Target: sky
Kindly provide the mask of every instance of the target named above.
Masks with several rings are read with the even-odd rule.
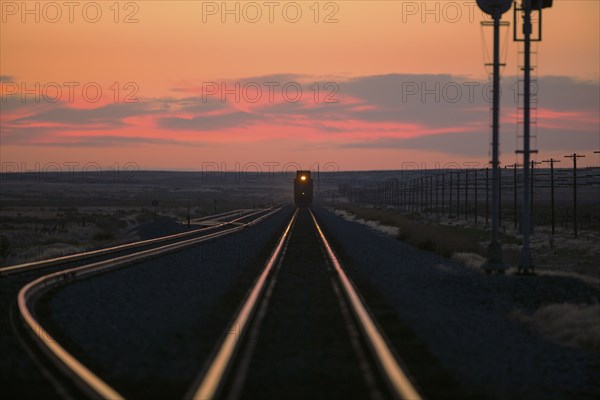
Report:
[[[228,1],[176,1],[18,2],[1,0],[0,7],[0,160],[3,172],[64,168],[130,168],[198,171],[216,166],[228,170],[305,168],[331,170],[395,169],[487,165],[490,158],[490,74],[484,63],[490,62],[492,31],[480,22],[489,20],[472,1]],[[587,155],[579,165],[600,165],[600,118],[600,0],[555,0],[552,8],[543,11],[543,40],[535,45],[536,106],[533,147],[538,149],[537,160],[556,159],[575,152]],[[519,45],[513,41],[513,10],[502,16],[510,24],[501,31],[502,62],[501,161],[504,166],[518,161],[522,126],[518,124],[521,88]]]

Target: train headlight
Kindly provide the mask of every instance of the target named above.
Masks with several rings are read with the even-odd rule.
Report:
[[[307,177],[306,176],[302,176],[299,178],[303,181],[306,181]]]

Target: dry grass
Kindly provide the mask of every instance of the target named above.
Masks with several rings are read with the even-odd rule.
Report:
[[[481,268],[487,260],[486,258],[478,254],[470,253],[456,252],[452,257],[452,259],[461,263],[462,264],[475,270],[482,271]]]
[[[406,242],[422,250],[434,252],[447,258],[451,258],[473,269],[478,269],[484,261],[491,236],[488,226],[469,224],[463,220],[437,219],[417,214],[407,214],[396,210],[354,206],[350,204],[345,204],[338,207],[358,218],[373,221],[399,229],[398,239]],[[592,231],[581,231],[579,239],[574,239],[571,232],[558,229],[554,238],[547,227],[537,227],[535,232],[531,237],[531,247],[537,272],[563,272],[583,277],[598,277],[597,261],[600,255],[599,235]],[[506,223],[500,232],[503,260],[509,266],[515,267],[519,264],[521,249],[521,234]]]
[[[600,350],[600,304],[584,304],[580,305],[576,304],[550,304],[537,310],[531,315],[526,315],[521,312],[515,312],[512,316],[528,325],[532,329],[550,340],[567,346],[585,348],[589,349]]]
[[[339,207],[340,208],[361,218],[370,221],[377,221],[384,225],[398,228],[398,234],[397,238],[414,246],[421,250],[434,252],[450,259],[455,253],[472,253],[482,255],[486,251],[478,242],[488,235],[484,230],[461,226],[441,225],[427,222],[416,217],[382,209],[364,208],[346,204]]]

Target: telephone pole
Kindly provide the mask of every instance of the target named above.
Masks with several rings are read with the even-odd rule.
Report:
[[[552,235],[556,234],[555,233],[555,195],[554,164],[556,163],[560,163],[560,160],[555,159],[551,158],[548,160],[543,160],[542,162],[551,164],[550,165],[551,190],[551,217],[552,231]]]
[[[585,158],[585,155],[581,155],[574,153],[571,155],[567,155],[563,157],[567,158],[571,158],[573,161],[573,215],[574,237],[576,238],[578,237],[577,224],[577,159],[581,158]]]
[[[505,167],[512,168],[514,172],[513,177],[513,200],[514,222],[514,228],[516,229],[518,225],[518,219],[517,202],[518,180],[518,169],[521,165],[522,164],[515,163],[514,164],[508,165]]]
[[[477,4],[482,11],[492,17],[493,21],[493,62],[490,64],[493,68],[493,93],[492,116],[492,158],[491,162],[492,166],[492,235],[490,243],[487,248],[487,261],[482,267],[488,274],[494,271],[500,273],[504,273],[507,267],[502,258],[502,248],[499,238],[500,216],[500,191],[499,148],[500,114],[500,30],[502,14],[509,10],[512,4],[512,0],[500,0],[496,1],[484,0],[477,0]]]
[[[531,230],[533,233],[534,225],[534,169],[535,165],[540,164],[542,163],[537,161],[531,160],[530,183],[530,218],[531,216],[530,222]]]

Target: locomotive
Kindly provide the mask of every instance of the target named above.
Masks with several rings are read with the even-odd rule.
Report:
[[[313,197],[313,183],[310,171],[306,171],[298,170],[296,176],[294,180],[294,198],[295,204],[299,207],[307,207],[312,205]]]

